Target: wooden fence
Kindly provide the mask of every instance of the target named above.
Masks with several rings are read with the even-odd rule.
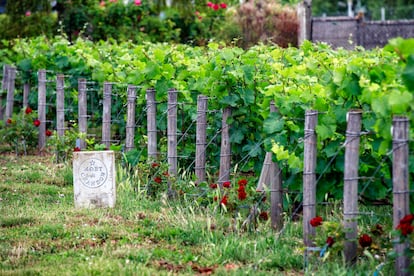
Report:
[[[357,256],[358,212],[358,179],[359,147],[361,132],[361,110],[351,110],[348,114],[345,147],[343,222],[345,233],[345,245],[344,252],[346,261],[349,265],[355,263]],[[305,257],[309,250],[315,250],[314,240],[315,230],[309,222],[316,214],[316,189],[317,139],[315,130],[318,120],[318,111],[310,110],[305,113],[304,140],[303,197],[303,237],[306,248]],[[401,218],[409,213],[409,173],[408,168],[409,144],[409,120],[405,117],[394,116],[393,121],[393,166],[392,170],[393,180],[393,227],[396,228]],[[283,227],[282,212],[283,208],[281,171],[277,163],[272,161],[272,152],[267,152],[258,183],[257,190],[262,192],[271,191],[271,219],[272,227],[279,230]],[[197,99],[197,113],[195,163],[195,173],[198,181],[206,181],[206,136],[208,104],[208,98],[200,94]],[[177,90],[171,88],[168,92],[167,157],[170,175],[176,175],[178,170],[177,165]],[[230,181],[231,153],[228,119],[231,114],[231,108],[224,108],[222,118],[219,182],[221,187],[225,181]],[[158,155],[157,138],[155,89],[147,89],[146,94],[146,105],[148,144],[148,160],[156,160]],[[125,152],[134,149],[135,127],[136,86],[130,85],[127,88],[127,114]],[[38,112],[42,127],[39,131],[39,152],[45,150],[46,102],[46,70],[40,70],[38,74]],[[104,83],[103,96],[102,143],[109,145],[111,136],[110,132],[111,124],[111,83]],[[58,75],[56,79],[56,105],[57,131],[58,135],[64,135],[64,75]],[[86,79],[78,79],[78,122],[79,132],[87,133]],[[3,77],[3,86],[7,83],[6,119],[13,113],[15,68],[9,67]],[[403,254],[409,245],[405,243],[396,243],[395,248],[398,257],[395,264],[397,275],[407,275],[405,271],[409,264],[409,258]],[[272,102],[270,108],[271,112],[278,112]],[[84,140],[80,145],[81,149],[87,147]],[[22,101],[27,104],[27,98]],[[169,192],[171,187],[169,182]]]

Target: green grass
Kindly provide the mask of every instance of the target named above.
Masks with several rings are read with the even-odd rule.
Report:
[[[28,157],[0,156],[0,275],[192,275],[210,271],[218,275],[372,275],[377,265],[385,260],[386,264],[380,273],[394,275],[392,263],[387,259],[373,260],[361,254],[357,266],[349,268],[345,266],[341,255],[331,257],[325,261],[313,256],[309,259],[309,266],[304,267],[302,232],[302,222],[286,220],[284,231],[278,234],[270,229],[269,222],[259,223],[255,231],[246,231],[240,228],[240,221],[228,214],[222,214],[218,209],[211,206],[200,206],[193,200],[187,199],[171,201],[163,197],[156,199],[146,197],[144,193],[133,192],[124,173],[118,172],[119,176],[116,207],[111,209],[74,209],[70,165],[55,165],[51,157]],[[389,224],[390,207],[380,207],[374,214],[382,214],[361,219],[362,228],[367,230],[374,223]],[[320,209],[327,217],[336,217],[340,204],[333,207]]]

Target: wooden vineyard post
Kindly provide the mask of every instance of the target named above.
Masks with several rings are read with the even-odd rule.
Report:
[[[231,116],[231,107],[227,107],[223,109],[222,120],[222,127],[221,140],[220,159],[219,178],[218,183],[221,189],[223,187],[223,183],[230,180],[230,176],[231,154],[231,150],[229,130],[229,126],[227,123],[228,118]]]
[[[65,129],[64,125],[65,121],[64,104],[64,76],[63,74],[59,74],[58,76],[57,74],[56,93],[56,121],[57,135],[59,136],[63,136],[64,134]]]
[[[136,86],[130,85],[128,85],[127,94],[128,92],[127,99],[127,113],[126,134],[126,138],[125,151],[127,152],[135,148],[134,144],[135,132],[135,121],[136,99],[136,90],[137,90]]]
[[[270,160],[269,175],[270,191],[271,211],[270,209],[271,218],[271,222],[272,228],[278,231],[282,229],[283,225],[283,216],[282,218],[283,210],[282,185],[282,178],[281,171],[277,162]],[[278,112],[273,101],[272,101],[270,105],[270,112]],[[274,154],[270,153],[271,157]]]
[[[177,175],[177,90],[173,89],[169,89],[168,94],[168,111],[167,126],[168,154],[167,158],[169,167],[169,175]]]
[[[102,142],[108,149],[110,145],[111,135],[111,110],[112,88],[112,84],[108,82],[104,82],[103,91],[103,106],[102,127]]]
[[[262,192],[264,192],[264,188],[265,184],[269,185],[269,172],[272,160],[272,154],[271,152],[267,152],[265,156],[265,159],[262,166],[261,173],[259,178],[258,183],[256,190]]]
[[[357,254],[357,227],[358,205],[358,179],[359,157],[360,134],[361,130],[361,124],[362,110],[350,110],[347,115],[347,124],[345,148],[344,182],[344,217],[345,245],[344,252],[345,256],[345,260],[348,265],[352,265],[356,262]]]
[[[30,83],[24,83],[23,88],[23,107],[25,108],[29,106],[28,99],[29,99],[30,87]]]
[[[265,192],[264,187],[265,184],[270,185],[270,194],[271,208],[270,212],[271,216],[271,224],[273,229],[279,230],[283,227],[282,213],[283,209],[282,194],[282,182],[280,169],[277,163],[272,161],[273,152],[266,152],[265,159],[262,168],[258,183],[256,190],[261,192]],[[270,105],[270,112],[277,112],[276,108],[273,101],[272,101]]]
[[[79,132],[85,134],[86,136],[87,132],[87,104],[86,83],[86,79],[83,79],[83,78],[78,80],[78,122]],[[80,139],[79,146],[80,149],[85,149],[86,147],[86,142],[84,139]]]
[[[177,158],[178,160],[177,153],[177,95],[178,91],[175,89],[168,89],[168,113],[167,122],[167,143],[168,147],[167,151],[167,157],[169,169],[168,170],[169,175],[174,176],[177,174]],[[171,183],[172,182],[168,181],[168,195],[172,197],[172,190]]]
[[[316,216],[316,176],[315,172],[316,168],[317,144],[317,139],[315,130],[318,120],[318,112],[314,110],[308,110],[305,115],[304,138],[304,157],[303,180],[303,231],[304,243],[306,247],[314,247],[313,239],[315,235],[315,228],[310,225],[310,220]],[[305,254],[305,258],[308,253],[306,249]]]
[[[8,75],[9,69],[8,71],[9,65],[5,64],[4,66],[3,64],[3,70],[2,87],[2,93],[0,93],[0,120],[3,120],[4,118],[4,114],[3,99],[3,95],[6,90],[7,92],[8,86]],[[9,118],[5,118],[6,121]]]
[[[392,132],[393,138],[393,164],[392,168],[393,172],[393,230],[399,225],[400,221],[404,216],[409,214],[409,169],[408,165],[409,161],[409,121],[407,117],[398,116],[394,116],[393,121],[393,128]],[[404,253],[409,247],[409,242],[400,243],[396,242],[394,247],[397,257],[395,264],[396,275],[400,276],[411,275],[408,271],[410,263],[410,258]]]
[[[38,71],[38,119],[40,120],[40,124],[38,128],[39,131],[38,138],[39,136],[38,143],[39,154],[43,154],[44,148],[45,150],[46,140],[46,133],[45,135],[46,129],[46,70],[43,69]]]
[[[16,72],[16,68],[12,67],[8,67],[8,79],[7,86],[8,84],[7,90],[6,107],[5,114],[5,118],[7,119],[12,117],[13,112],[14,98],[15,84]]]
[[[206,135],[207,119],[207,115],[208,97],[203,95],[198,95],[197,102],[197,112],[196,135],[196,149],[195,168],[195,172],[198,183],[206,181],[206,173],[205,169],[206,157]]]
[[[312,29],[312,14],[311,10],[312,2],[311,0],[304,0],[303,2],[298,4],[297,9],[297,16],[299,20],[298,35],[298,44],[300,45],[306,40],[311,40],[312,38],[311,36],[312,32],[311,27]]]
[[[157,109],[155,97],[155,89],[146,89],[146,97],[147,119],[147,127],[148,143],[147,147],[148,153],[148,160],[149,160],[153,161],[157,159],[157,136],[156,115],[156,111]]]

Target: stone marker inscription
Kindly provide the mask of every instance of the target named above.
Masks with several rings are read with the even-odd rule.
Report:
[[[106,167],[99,159],[92,158],[90,159],[86,159],[80,166],[80,179],[83,185],[89,188],[96,188],[102,186],[105,182],[107,178],[108,174],[108,171]]]
[[[114,207],[116,199],[115,179],[114,152],[112,151],[86,151],[82,152],[74,152],[73,163],[74,185],[75,207]]]

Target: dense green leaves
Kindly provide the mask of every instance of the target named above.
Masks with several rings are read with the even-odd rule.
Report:
[[[302,169],[300,163],[303,158],[303,122],[305,111],[312,108],[321,112],[316,130],[318,137],[318,173],[323,184],[331,183],[333,179],[341,179],[343,170],[343,153],[340,148],[344,141],[346,126],[346,112],[355,108],[363,110],[363,131],[374,133],[371,139],[364,139],[361,146],[361,158],[368,162],[361,172],[366,176],[372,176],[390,148],[392,114],[406,114],[414,123],[414,40],[395,39],[384,49],[346,51],[342,49],[334,50],[324,44],[312,44],[306,41],[301,48],[290,48],[284,49],[273,46],[257,45],[246,51],[235,47],[225,47],[217,43],[211,43],[206,47],[190,47],[185,45],[149,44],[136,45],[129,42],[117,43],[113,41],[94,43],[79,39],[70,44],[66,39],[59,37],[53,40],[36,39],[5,42],[10,50],[0,52],[1,60],[14,63],[23,72],[30,72],[29,77],[35,78],[35,71],[45,68],[52,71],[70,74],[73,78],[84,77],[100,83],[107,81],[140,86],[143,92],[149,87],[157,88],[157,101],[166,101],[168,88],[176,88],[179,92],[179,100],[188,103],[194,103],[197,93],[209,96],[209,110],[221,110],[228,106],[232,107],[232,115],[228,122],[231,127],[232,156],[236,163],[247,155],[253,158],[247,167],[239,169],[248,171],[260,167],[264,157],[263,149],[272,150],[285,169],[286,178]],[[220,113],[210,117],[211,133],[221,125]],[[379,189],[378,193],[386,194],[383,189],[387,189],[380,180],[370,184]],[[326,189],[332,197],[340,194],[340,185],[330,185],[338,190]],[[287,181],[290,189],[300,190],[300,181]],[[182,109],[191,115],[196,113],[193,105],[187,105]],[[145,105],[145,93],[138,94],[138,104]],[[277,113],[270,113],[269,106],[273,100],[277,109]],[[386,169],[380,169],[381,177],[387,177]],[[166,105],[160,105],[161,112],[166,110]],[[218,152],[212,152],[213,159],[218,156]],[[165,130],[165,124],[160,124],[160,129]],[[120,95],[120,99],[125,99],[126,95]],[[186,125],[179,126],[184,129]]]

